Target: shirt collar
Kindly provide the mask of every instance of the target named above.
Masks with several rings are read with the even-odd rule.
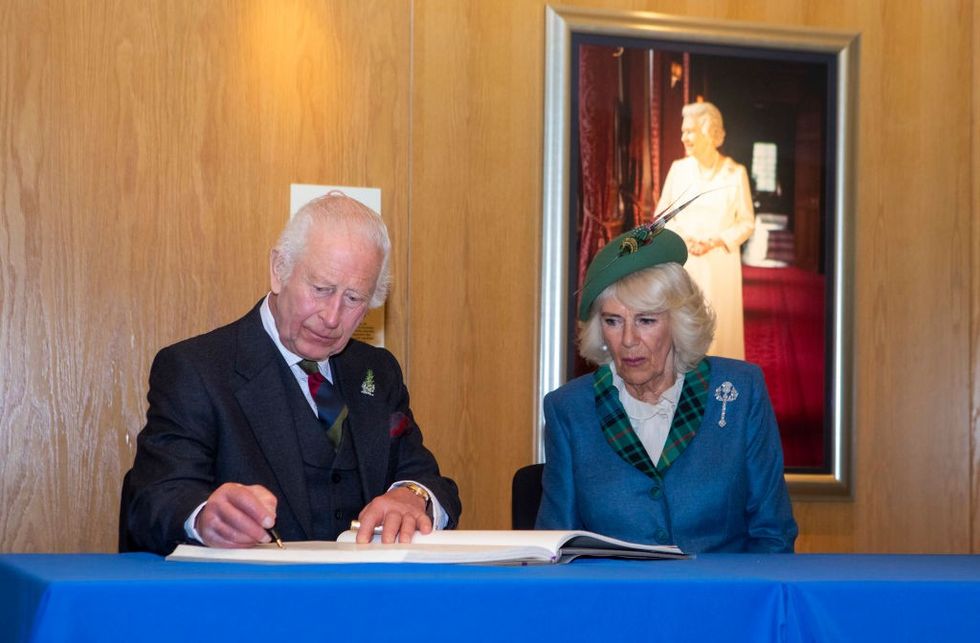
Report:
[[[276,346],[285,361],[294,371],[299,368],[298,364],[304,358],[292,352],[282,344],[277,328],[275,320],[271,312],[269,301],[271,293],[267,294],[260,307],[260,315],[263,327]],[[328,380],[333,381],[329,361],[329,359],[318,362],[320,370]]]
[[[629,393],[623,380],[619,375],[616,369],[615,362],[611,361],[609,365],[612,376],[613,384],[618,390],[620,399],[629,415],[645,416],[654,413],[661,408],[672,414],[678,403],[685,378],[683,374],[678,373],[672,386],[662,393],[660,399],[655,405],[636,398]]]

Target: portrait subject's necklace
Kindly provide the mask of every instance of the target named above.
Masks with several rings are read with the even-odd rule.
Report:
[[[707,170],[703,169],[700,163],[696,161],[699,175],[702,181],[709,183],[713,180],[719,171],[722,160],[721,154],[719,152],[715,158],[714,162],[712,164]]]

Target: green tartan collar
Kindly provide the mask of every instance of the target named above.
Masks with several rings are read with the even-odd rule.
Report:
[[[665,444],[658,463],[658,471],[663,472],[681,455],[695,435],[701,423],[704,414],[709,385],[710,367],[707,359],[702,359],[694,369],[686,374],[683,388]]]
[[[608,365],[603,365],[594,373],[594,389],[596,410],[602,431],[607,442],[621,458],[651,478],[659,477],[655,467],[630,423],[619,397],[618,389],[614,386],[611,370]]]
[[[708,390],[710,367],[706,359],[702,359],[696,367],[686,375],[684,383],[662,454],[656,468],[634,430],[619,398],[619,392],[614,385],[611,370],[607,364],[594,371],[594,390],[596,410],[601,429],[607,442],[622,459],[649,477],[656,479],[681,455],[695,435],[703,417]]]

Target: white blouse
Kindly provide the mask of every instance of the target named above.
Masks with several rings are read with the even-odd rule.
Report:
[[[625,383],[616,371],[615,362],[609,362],[614,384],[619,393],[619,397],[633,428],[655,467],[662,453],[683,386],[684,374],[677,374],[674,384],[662,394],[659,401],[654,405],[635,398],[627,391]]]

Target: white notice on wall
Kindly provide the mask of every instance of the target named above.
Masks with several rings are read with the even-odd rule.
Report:
[[[375,188],[340,186],[332,186],[305,184],[290,184],[290,216],[311,200],[327,193],[332,190],[338,190],[355,199],[381,214],[381,189]],[[369,310],[362,322],[353,334],[354,338],[374,346],[383,347],[385,340],[384,331],[385,305],[378,308]]]

